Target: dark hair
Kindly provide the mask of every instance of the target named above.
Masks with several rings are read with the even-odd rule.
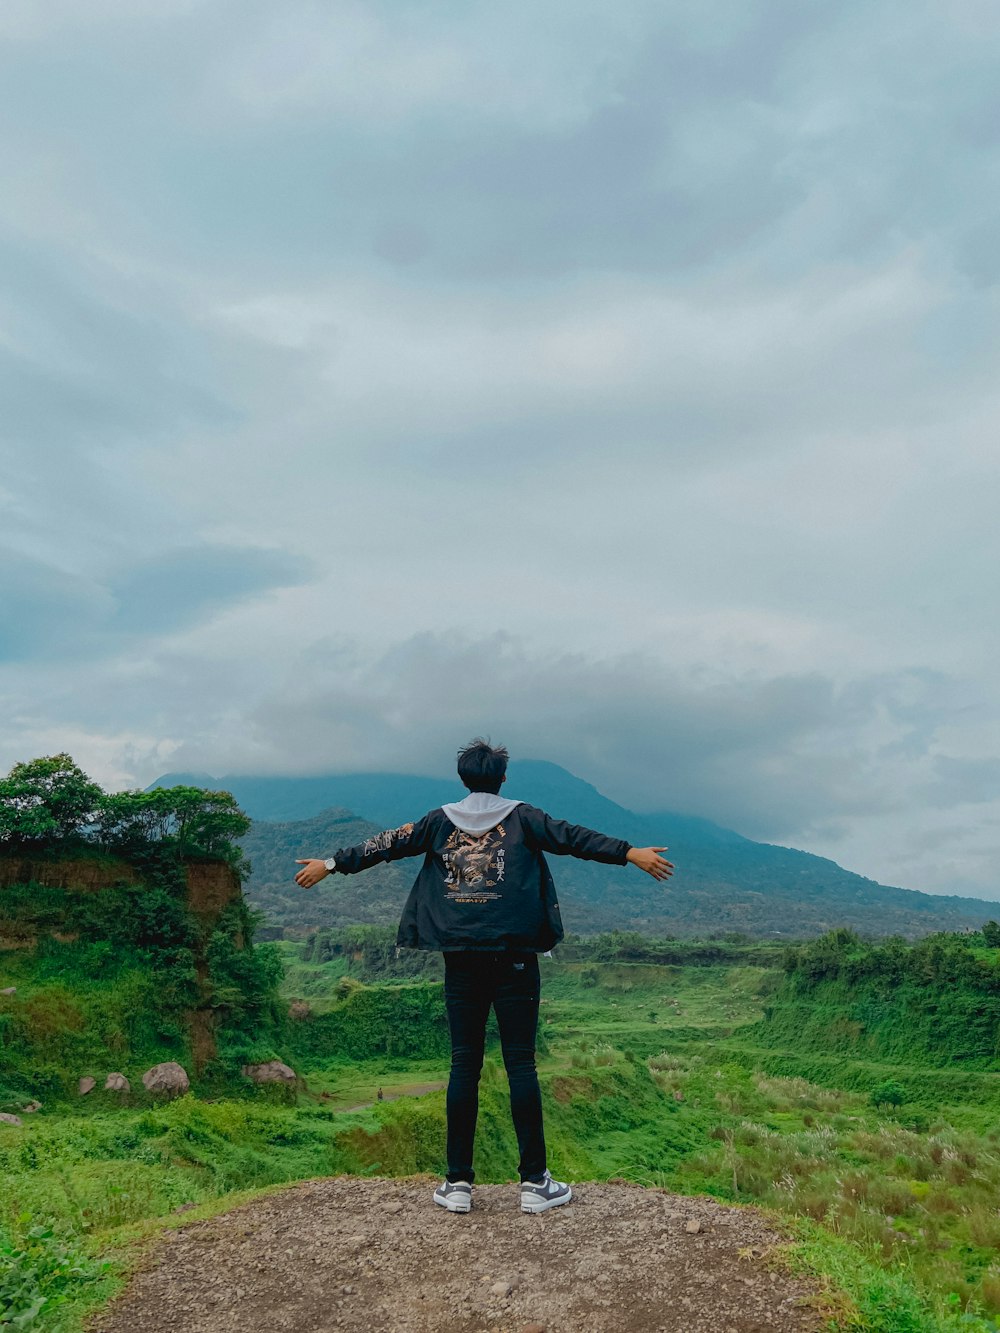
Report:
[[[480,791],[497,794],[506,772],[509,754],[505,746],[492,747],[488,739],[477,737],[458,752],[458,775],[465,786],[472,792]]]

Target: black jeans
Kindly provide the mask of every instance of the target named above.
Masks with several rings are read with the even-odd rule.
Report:
[[[538,1021],[540,980],[537,954],[509,951],[486,952],[445,952],[445,997],[452,1044],[452,1061],[446,1101],[448,1181],[474,1181],[473,1148],[478,1108],[478,1087],[483,1060],[486,1024],[491,1004],[495,1010],[504,1061],[509,1080],[511,1111],[520,1152],[520,1180],[541,1180],[546,1168],[541,1099],[535,1064],[535,1041]]]

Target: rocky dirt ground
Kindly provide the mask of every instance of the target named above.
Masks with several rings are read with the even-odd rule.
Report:
[[[758,1212],[624,1184],[580,1184],[570,1205],[535,1216],[520,1213],[517,1185],[477,1186],[470,1215],[451,1215],[431,1203],[432,1179],[331,1178],[301,1184],[218,1217],[165,1233],[150,1247],[145,1266],[116,1304],[89,1324],[90,1333],[254,1333],[258,1330],[294,1330],[298,1333],[605,1333],[763,1333],[824,1328],[813,1288],[776,1266],[772,1250],[782,1239]]]

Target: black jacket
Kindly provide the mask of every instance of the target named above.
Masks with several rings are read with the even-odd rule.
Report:
[[[544,951],[554,946],[564,935],[552,876],[543,852],[620,865],[626,864],[630,843],[552,818],[539,809],[521,802],[498,826],[481,835],[463,833],[439,807],[417,822],[386,831],[357,846],[335,853],[336,873],[353,874],[379,863],[423,854],[424,862],[405,905],[397,936],[397,945],[428,950],[486,950],[509,949]]]

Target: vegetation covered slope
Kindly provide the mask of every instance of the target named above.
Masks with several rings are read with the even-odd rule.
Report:
[[[865,943],[848,930],[835,931],[786,955],[784,983],[770,999],[764,1021],[744,1036],[768,1045],[893,1062],[918,1060],[925,1064],[1000,1071],[1000,947],[1000,929],[992,921],[979,933],[968,935],[935,934],[912,944],[893,938],[881,944]]]
[[[658,886],[630,867],[611,867],[567,857],[551,859],[566,929],[587,934],[625,928],[649,935],[705,935],[713,931],[737,931],[776,938],[799,939],[845,925],[867,934],[913,937],[943,929],[978,928],[990,907],[979,900],[935,896],[884,886],[848,873],[829,861],[780,848],[769,848],[699,823],[682,831],[644,825],[626,811],[617,823],[610,812],[590,811],[592,824],[637,842],[667,841],[678,870],[668,885]],[[268,924],[298,933],[322,927],[341,927],[354,923],[396,923],[419,864],[415,860],[379,865],[355,877],[335,876],[305,893],[293,883],[297,857],[326,856],[369,837],[384,827],[338,807],[296,822],[272,823],[257,819],[241,843],[253,867],[245,887],[250,900],[264,912]]]
[[[251,867],[244,888],[250,902],[262,913],[265,933],[268,927],[287,927],[294,933],[306,933],[322,925],[344,926],[355,923],[385,924],[397,922],[419,863],[407,861],[377,866],[361,875],[329,877],[312,890],[302,890],[294,881],[297,858],[331,855],[340,848],[362,842],[380,830],[374,825],[345,810],[334,809],[307,820],[284,824],[255,821],[240,843]]]
[[[402,1174],[442,1169],[448,1041],[436,957],[394,955],[391,927],[367,926],[255,951],[246,948],[248,916],[225,918],[226,903],[191,897],[186,868],[230,865],[209,855],[212,809],[232,816],[232,806],[189,795],[158,795],[113,809],[102,801],[56,818],[51,786],[55,771],[22,772],[0,798],[10,828],[8,864],[36,867],[33,880],[0,875],[0,991],[0,1059],[7,1073],[49,1070],[51,1091],[36,1114],[22,1113],[26,1081],[8,1085],[24,1124],[0,1126],[0,1324],[9,1312],[34,1333],[77,1333],[78,1315],[121,1281],[104,1260],[152,1225],[176,1225],[178,1207],[231,1207],[239,1191],[334,1172]],[[799,1260],[832,1278],[836,1329],[888,1333],[995,1333],[1000,1301],[1000,1129],[1000,1072],[988,1047],[998,926],[978,934],[873,946],[844,933],[787,952],[782,944],[742,940],[647,940],[628,933],[567,941],[545,967],[539,1051],[552,1169],[577,1180],[621,1176],[645,1184],[773,1207],[800,1229]],[[138,1086],[133,1105],[74,1090],[80,1060],[133,1074],[149,1060],[187,1054],[185,1027],[193,997],[218,1015],[219,1060],[186,1098],[153,1106]],[[510,1179],[517,1165],[506,1086],[494,1035],[483,1075],[479,1165],[483,1181]],[[307,1081],[275,1106],[231,1072],[250,1040],[292,1062]],[[287,961],[288,1019],[273,992],[279,954]],[[116,829],[132,829],[133,859],[109,848]],[[849,1027],[857,1006],[869,1006],[863,1032]],[[51,847],[38,834],[47,808],[52,817]],[[141,830],[157,834],[141,857]]]
[[[942,1097],[933,1082],[941,1068],[914,1054],[903,1098],[875,1099],[888,1065],[867,1061],[867,1083],[808,1082],[792,1068],[781,1078],[769,1070],[761,1014],[794,985],[794,969],[781,966],[785,946],[743,941],[652,941],[624,934],[572,942],[545,961],[540,1062],[552,1169],[578,1180],[623,1176],[640,1183],[773,1207],[799,1229],[798,1261],[832,1277],[834,1328],[892,1333],[986,1333],[996,1327],[985,1312],[1000,1310],[1000,1234],[994,1202],[1000,1183],[997,1076],[985,1068],[962,1075],[977,1082],[975,1104],[962,1102],[957,1083]],[[190,1204],[231,1206],[240,1190],[337,1172],[397,1175],[443,1168],[444,1092],[378,1102],[377,1095],[440,1088],[447,1066],[447,1039],[440,982],[407,974],[383,927],[356,927],[279,948],[287,963],[286,999],[299,999],[280,1047],[308,1081],[291,1104],[271,1106],[231,1095],[209,1102],[192,1095],[165,1106],[108,1108],[89,1098],[45,1108],[16,1129],[0,1125],[0,1309],[8,1272],[50,1304],[30,1327],[40,1333],[75,1328],[67,1319],[121,1280],[100,1264],[142,1226],[179,1224],[172,1211]],[[478,1163],[481,1181],[509,1180],[517,1164],[505,1082],[494,1037],[483,1076]],[[793,1044],[802,1023],[782,1034],[776,1057],[807,1070],[818,1064],[811,1050]],[[958,946],[986,958],[990,933]],[[801,950],[807,963],[831,952],[828,941]],[[922,958],[922,947],[898,946],[910,960]]]
[[[762,1203],[801,1223],[804,1246],[852,1297],[853,1313],[832,1327],[922,1333],[946,1329],[995,1330],[1000,1303],[1000,1228],[994,1203],[1000,1184],[1000,1077],[991,1061],[953,1073],[951,1030],[927,1028],[922,1040],[869,1046],[830,1046],[809,1026],[814,989],[831,984],[830,961],[854,957],[859,1003],[892,954],[901,990],[895,1024],[908,1023],[907,979],[923,981],[929,1007],[956,1002],[955,1026],[973,1012],[993,982],[974,965],[992,967],[1000,926],[974,936],[950,936],[910,945],[894,940],[885,951],[840,934],[793,949],[759,943],[654,941],[622,936],[572,942],[544,964],[541,1063],[556,1167],[577,1176],[615,1174],[668,1189]],[[309,996],[318,1030],[338,1008],[343,1022],[361,993],[428,991],[428,987],[378,985],[400,966],[376,928],[319,934],[302,946],[284,943],[289,994]],[[403,1074],[383,1057],[350,1067],[325,1062],[319,1048],[302,1056],[314,1082],[349,1103],[360,1100],[361,1082],[394,1084]],[[600,1080],[603,1070],[648,1069],[662,1097],[648,1102],[638,1086],[622,1083],[613,1094]],[[851,998],[852,983],[841,973],[841,1003]],[[423,1058],[410,1076],[427,1077],[431,1067]],[[881,998],[891,1008],[891,988]]]
[[[102,1087],[108,1073],[123,1073],[133,1086],[132,1097],[142,1096],[141,1075],[151,1064],[174,1060],[208,1086],[238,1079],[241,1065],[271,1058],[281,1011],[275,989],[281,966],[273,951],[251,944],[255,922],[241,894],[238,873],[244,858],[230,839],[249,824],[228,795],[183,788],[146,793],[104,794],[64,754],[16,766],[0,788],[0,1110],[17,1113],[27,1102],[79,1101],[78,1080],[90,1076]]]

